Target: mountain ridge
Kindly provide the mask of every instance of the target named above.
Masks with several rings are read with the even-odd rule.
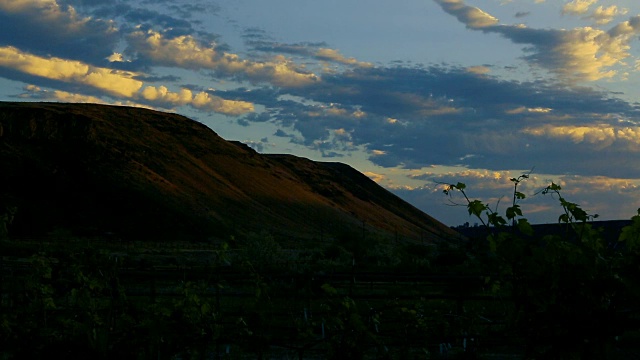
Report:
[[[18,209],[9,233],[18,236],[33,236],[49,233],[57,228],[71,229],[75,233],[115,233],[128,238],[186,238],[191,239],[224,238],[235,233],[269,231],[296,238],[315,238],[355,231],[363,227],[372,232],[432,242],[458,238],[456,232],[379,186],[372,180],[346,164],[318,162],[290,155],[262,155],[244,144],[225,140],[205,125],[180,115],[140,108],[91,104],[0,102],[0,205]]]

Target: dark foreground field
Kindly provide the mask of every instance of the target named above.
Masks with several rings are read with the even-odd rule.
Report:
[[[2,358],[47,358],[60,356],[77,358],[204,359],[481,359],[563,358],[632,359],[640,357],[638,322],[640,316],[634,294],[604,279],[572,273],[579,268],[568,263],[550,279],[536,274],[506,273],[489,258],[477,257],[478,249],[410,244],[390,244],[380,240],[357,241],[342,239],[300,250],[284,250],[273,237],[263,234],[216,244],[173,243],[169,244],[120,243],[113,239],[66,238],[60,233],[58,237],[2,241],[0,344]]]

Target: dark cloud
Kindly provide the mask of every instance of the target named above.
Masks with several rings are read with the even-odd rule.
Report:
[[[64,6],[72,6],[76,8],[83,7],[90,7],[107,6],[112,5],[110,6],[115,6],[123,4],[123,1],[119,0],[58,0],[57,2]]]
[[[146,25],[156,30],[163,30],[170,29],[166,32],[167,36],[175,36],[188,35],[194,32],[192,22],[181,18],[178,18],[147,9],[135,8],[121,15],[128,23],[139,25]]]
[[[339,153],[331,151],[325,152],[324,150],[321,154],[322,157],[325,158],[339,158],[344,157],[344,154]]]
[[[243,120],[247,121],[248,122],[267,122],[271,120],[271,116],[268,112],[265,112],[261,113],[251,113],[245,116]]]
[[[169,6],[169,8],[172,12],[177,14],[179,18],[186,19],[191,19],[194,14],[199,14],[206,13],[216,15],[221,11],[221,7],[219,5],[209,1],[210,2],[200,4],[194,3],[190,3],[174,4]]]
[[[177,76],[173,75],[154,76],[152,75],[141,75],[136,77],[136,79],[142,81],[146,83],[166,83],[177,82],[181,80],[181,78]],[[190,86],[186,86],[184,87],[188,87]]]
[[[251,38],[253,39],[246,39],[246,43],[252,50],[257,51],[270,53],[285,54],[307,57],[315,57],[318,50],[319,49],[328,45],[325,43],[313,43],[307,42],[288,44],[280,43],[263,39]]]
[[[518,12],[514,15],[516,18],[520,18],[525,17],[530,15],[530,12]]]
[[[86,20],[64,6],[51,12],[45,7],[26,12],[7,13],[0,11],[0,46],[14,46],[23,51],[38,55],[56,56],[62,58],[68,58],[71,53],[76,59],[91,63],[103,63],[105,58],[112,54],[114,47],[119,40],[119,33],[113,29],[113,25],[108,21],[93,18]]]
[[[579,127],[610,122],[615,125],[619,117],[640,121],[640,114],[636,106],[586,87],[570,87],[542,81],[527,82],[507,81],[490,76],[473,74],[461,68],[434,66],[407,68],[401,67],[360,69],[334,75],[325,75],[322,82],[312,86],[290,91],[291,95],[325,104],[331,104],[342,112],[330,111],[331,107],[286,99],[281,92],[251,98],[266,106],[269,116],[260,117],[302,133],[304,145],[324,152],[345,150],[344,145],[332,140],[332,130],[343,129],[348,132],[353,145],[384,152],[370,156],[371,161],[381,166],[392,167],[402,164],[407,168],[418,168],[434,164],[496,169],[528,168],[533,166],[544,167],[545,171],[559,173],[607,174],[613,176],[636,176],[640,171],[640,162],[629,160],[637,155],[620,144],[604,149],[587,142],[574,145],[572,137],[554,138],[528,133],[524,130],[544,124],[556,124],[561,118],[562,124]],[[619,152],[619,156],[611,160],[611,152]],[[354,115],[358,110],[367,115],[359,117]],[[582,161],[587,156],[590,162]]]

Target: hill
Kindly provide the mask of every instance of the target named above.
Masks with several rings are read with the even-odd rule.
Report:
[[[205,125],[179,115],[138,108],[82,104],[0,102],[0,211],[16,210],[9,234],[14,237],[43,236],[59,230],[79,235],[113,234],[125,239],[177,239],[200,240],[225,237],[240,233],[266,231],[293,238],[320,238],[364,230],[429,241],[455,238],[457,233],[384,189],[346,164],[318,162],[289,155],[263,155],[240,143],[226,141]]]

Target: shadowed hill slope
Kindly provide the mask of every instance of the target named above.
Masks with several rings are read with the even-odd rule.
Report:
[[[40,236],[59,230],[88,235],[112,233],[124,238],[149,240],[156,239],[200,240],[262,230],[297,238],[315,238],[333,236],[365,226],[372,231],[431,241],[455,238],[457,233],[390,193],[362,174],[345,164],[316,162],[288,155],[261,155],[245,145],[224,140],[204,125],[179,115],[138,108],[83,104],[0,102],[0,213],[5,208],[17,209],[10,231],[11,236]]]

